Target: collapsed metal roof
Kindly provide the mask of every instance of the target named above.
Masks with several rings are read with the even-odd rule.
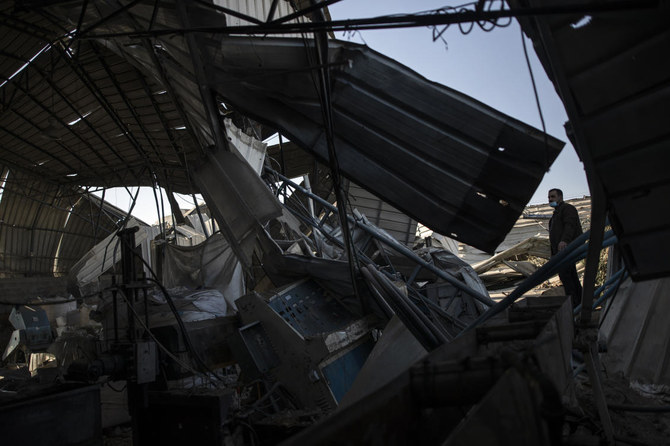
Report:
[[[569,131],[584,162],[594,202],[606,203],[610,221],[619,241],[628,270],[635,280],[670,275],[670,257],[667,252],[670,241],[670,213],[658,207],[660,203],[666,203],[670,190],[670,149],[670,129],[668,118],[670,114],[670,32],[668,25],[670,10],[664,2],[603,2],[597,6],[587,1],[576,1],[572,6],[593,7],[594,12],[539,16],[522,20],[523,29],[534,41],[536,50],[565,105],[570,121]],[[512,3],[521,7],[548,7],[556,3],[548,0],[519,0]],[[608,7],[610,12],[598,12],[596,6]],[[624,9],[617,11],[617,3]]]
[[[220,117],[234,110],[275,128],[323,160],[327,158],[317,92],[312,81],[311,41],[281,38],[225,37],[223,33],[188,33],[181,29],[225,25],[227,15],[221,7],[203,2],[133,2],[123,5],[101,1],[20,3],[1,1],[0,71],[0,165],[55,186],[162,186],[173,192],[199,192],[191,176],[212,148],[226,148]],[[539,131],[451,89],[429,81],[404,66],[363,46],[330,40],[329,63],[331,71],[335,136],[340,166],[345,175],[429,227],[487,251],[492,251],[513,225],[563,144]]]
[[[546,144],[541,132],[450,88],[431,82],[404,66],[364,46],[330,40],[329,58],[335,141],[340,168],[345,175],[386,201],[435,230],[487,251],[495,249],[516,220],[563,145],[555,138],[547,137]],[[208,84],[238,109],[260,121],[273,125],[297,144],[324,160],[329,158],[317,89],[314,88],[314,62],[309,55],[314,51],[311,43],[296,39],[227,37],[209,44]]]

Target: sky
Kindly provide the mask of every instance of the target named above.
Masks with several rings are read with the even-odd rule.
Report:
[[[425,27],[401,29],[336,33],[335,38],[363,44],[406,65],[425,77],[468,95],[500,111],[541,130],[541,122],[522,45],[520,26],[514,19],[509,26],[485,32],[476,26],[465,36],[454,24],[441,34],[444,40],[433,41],[433,29]],[[563,127],[567,117],[564,107],[535,54],[531,41],[526,39],[529,56],[538,91],[539,100],[547,131],[551,135],[567,143],[528,204],[546,203],[548,190],[555,187],[563,190],[565,200],[590,195],[583,167],[567,138]],[[343,0],[328,7],[333,20],[373,17],[390,14],[418,12],[462,5],[462,1],[432,0]],[[153,192],[142,191],[133,215],[148,223],[153,223],[158,219]],[[122,209],[128,209],[132,198],[123,190],[108,191],[106,199]],[[182,208],[193,208],[193,198],[177,196]]]
[[[336,38],[361,43],[406,65],[425,77],[466,94],[498,110],[541,130],[541,122],[522,45],[520,25],[513,19],[509,26],[486,32],[475,26],[469,34],[463,35],[455,25],[450,26],[442,35],[446,43],[440,40],[433,41],[433,30],[425,27],[404,29],[365,31],[353,33],[337,33]],[[532,42],[526,39],[529,56],[538,91],[539,100],[547,131],[551,135],[565,141],[566,145],[531,199],[530,204],[546,203],[548,189],[557,187],[563,190],[565,199],[590,195],[583,166],[566,136],[564,127],[567,117],[564,107],[535,54]],[[465,3],[462,1],[416,0],[411,2],[400,0],[344,0],[329,7],[332,19],[355,18],[432,10],[450,6],[455,7]]]

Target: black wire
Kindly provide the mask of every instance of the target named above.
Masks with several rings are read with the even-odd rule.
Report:
[[[152,190],[154,197],[154,201],[156,206],[156,210],[159,220],[158,219],[159,224],[159,228],[162,233],[165,234],[164,219],[161,218],[161,214],[160,207],[156,190],[156,188],[160,186],[158,186],[155,181],[154,184],[152,188]]]
[[[181,332],[187,350],[198,366],[202,368],[205,371],[215,376],[219,381],[224,382],[222,378],[220,377],[209,368],[195,350],[193,346],[183,321],[171,297],[163,285],[157,279],[147,279],[147,280],[156,284],[161,290],[170,308],[174,315]],[[138,253],[133,253],[138,257],[148,266],[146,261]],[[150,269],[151,273],[155,276],[155,273]]]
[[[165,213],[163,195],[162,191],[159,188],[160,205],[161,209],[159,215],[159,220],[163,222],[163,229],[165,230],[166,227],[165,222]],[[174,214],[172,212],[172,225],[174,229],[175,225],[176,227]]]
[[[131,213],[136,203],[139,193],[140,189],[138,186],[135,196],[133,199],[130,207],[123,218],[122,223],[119,227],[118,222],[116,222],[117,230],[120,231],[126,228],[129,221],[132,216]],[[114,242],[114,237],[111,237],[109,241],[106,245],[103,253],[103,261],[101,264],[101,268],[104,268],[104,261],[107,257],[107,253],[110,245]],[[118,245],[114,245],[114,251],[112,255],[112,260],[116,259],[116,249]],[[132,198],[132,192],[126,187],[125,189]],[[117,262],[113,262],[114,267]],[[101,270],[101,274],[105,271]]]
[[[175,317],[177,323],[185,345],[190,356],[201,369],[215,376],[218,380],[223,382],[223,379],[213,372],[204,362],[197,353],[194,348],[187,330],[181,317],[172,299],[167,290],[159,280],[156,274],[146,260],[140,254],[136,252],[135,247],[131,247],[130,252],[132,252],[135,257],[139,258],[144,265],[149,271],[154,278],[148,278],[145,280],[155,283],[160,289],[163,294],[170,309]],[[119,238],[124,242],[125,242],[125,239]]]
[[[190,192],[193,199],[195,208],[199,218],[201,225],[202,225],[204,234],[206,239],[209,239],[210,235],[207,230],[203,216],[201,210],[194,193]],[[186,158],[182,156],[182,161],[186,168],[187,180],[191,189],[191,190],[195,189],[189,167]],[[214,227],[212,225],[212,230]]]
[[[148,333],[153,339],[157,346],[161,349],[172,359],[179,365],[185,369],[195,374],[201,373],[208,378],[211,383],[212,381],[210,377],[202,372],[200,372],[191,367],[187,365],[178,358],[176,353],[173,353],[157,339],[156,335],[152,332],[149,326],[145,323],[143,319],[132,306],[125,293],[119,290],[119,294],[130,307],[129,307],[133,314],[140,324]]]
[[[523,29],[520,28],[523,51],[531,79],[534,95],[542,127],[544,144],[545,148],[544,152],[545,154],[545,169],[549,169],[548,162],[548,141],[546,128],[544,119],[541,107],[538,93],[534,76],[529,58],[524,34]]]
[[[454,15],[476,11],[489,13],[495,10],[503,11],[506,9],[504,0],[493,0],[485,2],[486,6],[481,8],[479,2],[470,2],[455,7],[449,6],[433,10],[417,13],[417,15],[439,15],[441,14]],[[476,25],[484,32],[490,32],[497,28],[504,28],[510,26],[512,22],[512,17],[500,17],[496,18],[481,20],[475,20],[468,22],[460,22],[456,23],[458,29],[462,35],[466,35],[470,34]],[[447,42],[443,36],[451,24],[444,25],[433,25],[429,27],[433,29],[433,41],[440,39],[447,47]],[[493,8],[496,3],[500,3],[500,7],[496,9]]]
[[[418,14],[393,15],[360,19],[333,20],[325,22],[305,22],[282,24],[273,23],[258,25],[198,27],[188,28],[171,28],[148,30],[137,30],[114,32],[104,32],[78,37],[78,39],[89,40],[110,39],[122,37],[141,38],[154,38],[169,35],[183,35],[189,33],[198,33],[236,35],[266,35],[295,34],[303,32],[318,32],[322,31],[333,32],[356,30],[398,29],[402,28],[430,26],[478,21],[496,21],[501,18],[579,14],[589,14],[605,12],[658,9],[659,0],[620,0],[611,2],[590,2],[578,5],[574,4],[563,5],[558,1],[556,5],[537,7],[529,7],[479,12],[471,9],[461,14],[438,14],[434,17]]]
[[[339,214],[340,224],[348,258],[352,287],[355,295],[365,308],[365,303],[361,298],[356,281],[356,273],[360,268],[356,254],[356,248],[354,244],[347,217],[347,205],[348,199],[342,186],[339,164],[335,148],[332,104],[330,88],[330,69],[324,66],[320,71],[319,81],[321,86],[318,90],[326,139],[333,183],[338,207],[342,210]],[[328,64],[328,40],[325,33],[314,33],[315,51],[320,64]],[[320,16],[321,21],[325,20]]]

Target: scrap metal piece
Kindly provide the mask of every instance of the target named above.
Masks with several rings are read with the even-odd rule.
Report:
[[[12,325],[15,329],[1,359],[4,360],[17,348],[24,344],[29,351],[35,351],[44,350],[52,343],[52,336],[50,324],[46,313],[44,309],[28,306],[15,306],[10,313],[9,320]]]
[[[548,444],[551,439],[560,438],[562,410],[561,401],[576,402],[571,364],[573,325],[571,303],[567,298],[553,300],[553,313],[549,319],[541,313],[533,337],[528,337],[525,323],[511,322],[503,315],[488,321],[490,331],[522,335],[496,339],[489,338],[483,345],[474,330],[418,359],[413,366],[400,371],[389,354],[396,353],[400,347],[405,351],[417,350],[406,343],[399,347],[391,338],[385,347],[391,352],[381,355],[378,349],[370,356],[359,381],[352,388],[352,394],[343,400],[347,405],[287,440],[283,445],[328,444],[342,443],[400,445],[415,442],[421,444],[508,444],[504,441],[511,438],[514,444]],[[534,312],[535,303],[520,304],[516,310]],[[374,368],[384,368],[378,375],[381,382],[374,382]],[[534,431],[517,427],[532,423]],[[368,384],[373,388],[369,392],[360,384]],[[474,403],[473,410],[465,411]],[[514,418],[508,423],[505,417]],[[468,429],[459,429],[466,424]],[[468,441],[472,435],[476,440]]]

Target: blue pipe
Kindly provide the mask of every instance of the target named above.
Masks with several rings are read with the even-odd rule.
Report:
[[[594,297],[597,297],[604,289],[608,287],[622,276],[625,272],[625,268],[622,268],[614,274],[602,285],[594,292]]]
[[[538,285],[555,274],[568,264],[573,263],[587,256],[588,243],[585,244],[590,235],[590,230],[585,232],[572,242],[564,249],[551,258],[546,264],[541,267],[525,280],[510,294],[481,315],[457,336],[458,337],[464,333],[478,326],[503,311],[513,303],[526,292]],[[616,243],[617,239],[611,230],[604,235],[603,248]]]
[[[615,286],[610,287],[593,305],[593,309],[598,308],[596,307],[602,304],[602,303],[610,297],[616,292],[620,285],[628,276],[627,272],[623,274]]]
[[[616,279],[616,284],[608,288],[592,305],[592,309],[596,308],[600,305],[606,300],[614,294],[620,285],[628,276],[627,272],[624,267],[616,273],[604,284],[594,293],[594,297],[598,296],[601,291],[607,286],[612,284]],[[573,310],[574,315],[577,315],[581,310],[581,303]]]

